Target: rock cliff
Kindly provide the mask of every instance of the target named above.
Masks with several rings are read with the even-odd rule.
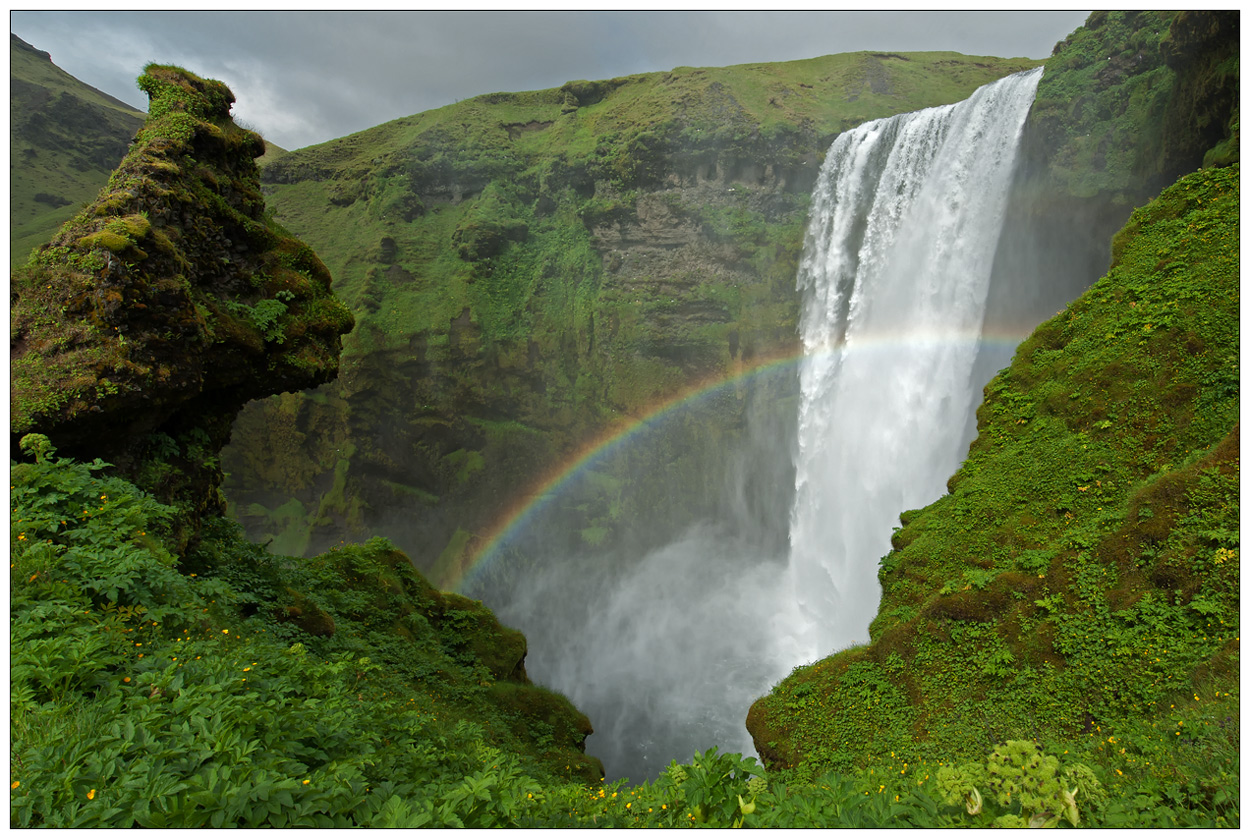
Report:
[[[596,82],[574,81],[554,90],[484,96],[290,154],[263,169],[262,181],[278,216],[305,238],[315,240],[358,319],[338,382],[310,395],[273,398],[245,409],[226,457],[235,512],[253,535],[295,553],[314,551],[367,532],[386,533],[438,578],[473,551],[480,534],[544,474],[603,434],[629,425],[701,383],[729,379],[796,350],[797,299],[793,286],[808,197],[824,152],[835,133],[865,120],[966,98],[978,85],[1037,63],[957,55],[856,53],[791,63],[686,69]],[[655,480],[632,512],[651,522],[655,536],[703,511],[704,486],[719,483],[717,456],[731,446],[753,399],[775,401],[789,394],[745,390],[716,418],[668,442],[667,456],[632,466]],[[610,533],[629,511],[608,502],[573,514],[570,532]]]

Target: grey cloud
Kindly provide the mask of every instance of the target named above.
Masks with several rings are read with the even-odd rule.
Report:
[[[596,79],[689,66],[711,66],[799,59],[859,50],[947,50],[984,55],[1046,57],[1054,44],[1082,23],[1086,12],[714,12],[381,12],[355,13],[235,12],[12,12],[11,31],[38,48],[49,51],[57,65],[82,80],[142,109],[147,103],[133,82],[146,62],[173,63],[231,85],[239,99],[235,113],[282,147],[295,148],[342,136],[396,118],[488,92],[542,89],[573,79]]]

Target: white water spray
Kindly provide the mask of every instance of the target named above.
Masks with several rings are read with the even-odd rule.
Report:
[[[804,297],[800,327],[804,347],[795,499],[791,520],[791,573],[812,659],[864,640],[880,599],[875,562],[889,550],[890,532],[900,512],[935,500],[958,465],[968,417],[977,402],[971,371],[976,355],[993,258],[1001,228],[1019,137],[1042,72],[1038,69],[987,85],[963,102],[871,122],[839,136],[831,148],[818,182],[797,285]]]

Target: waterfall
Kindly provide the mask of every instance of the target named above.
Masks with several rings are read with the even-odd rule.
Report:
[[[714,503],[688,506],[709,511],[658,546],[637,550],[628,532],[651,534],[657,522],[617,517],[618,542],[581,547],[560,539],[579,518],[563,515],[595,504],[594,486],[614,486],[612,474],[660,475],[654,459],[693,448],[680,422],[639,435],[619,455],[595,461],[596,480],[573,482],[529,527],[529,547],[517,538],[518,557],[481,576],[466,593],[482,599],[530,639],[526,669],[534,680],[563,692],[591,718],[595,731],[585,748],[605,761],[608,778],[653,779],[670,760],[688,761],[696,749],[753,752],[744,723],[750,704],[795,667],[864,637],[879,600],[876,569],[899,511],[935,499],[961,458],[960,442],[980,384],[971,381],[990,271],[1020,130],[1041,70],[985,86],[966,102],[867,124],[840,136],[831,149],[817,187],[799,278],[804,305],[800,327],[806,356],[799,373],[781,367],[743,385],[744,429],[734,444],[706,452],[720,467],[692,463]],[[720,407],[715,403],[682,408],[693,429],[715,425]],[[640,480],[638,491],[665,492]]]
[[[900,512],[935,500],[962,458],[970,412],[976,408],[980,383],[972,380],[993,259],[1002,223],[1019,137],[1042,72],[1040,68],[986,85],[964,102],[870,122],[840,135],[831,147],[818,181],[798,279],[803,305],[800,326],[803,349],[795,500],[791,515],[790,568],[806,644],[813,659],[866,639],[880,598],[875,562],[890,550],[889,536]]]

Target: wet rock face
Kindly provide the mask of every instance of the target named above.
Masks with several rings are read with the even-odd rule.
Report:
[[[166,501],[176,502],[190,514],[191,532],[201,515],[220,511],[218,453],[241,406],[253,398],[315,386],[336,376],[342,335],[352,327],[352,314],[331,295],[329,273],[313,251],[266,218],[255,159],[265,152],[261,136],[235,125],[228,114],[234,96],[225,86],[177,68],[151,65],[138,82],[152,100],[148,120],[98,200],[74,218],[11,279],[11,432],[15,439],[32,430],[48,435],[63,455],[103,458]]]

